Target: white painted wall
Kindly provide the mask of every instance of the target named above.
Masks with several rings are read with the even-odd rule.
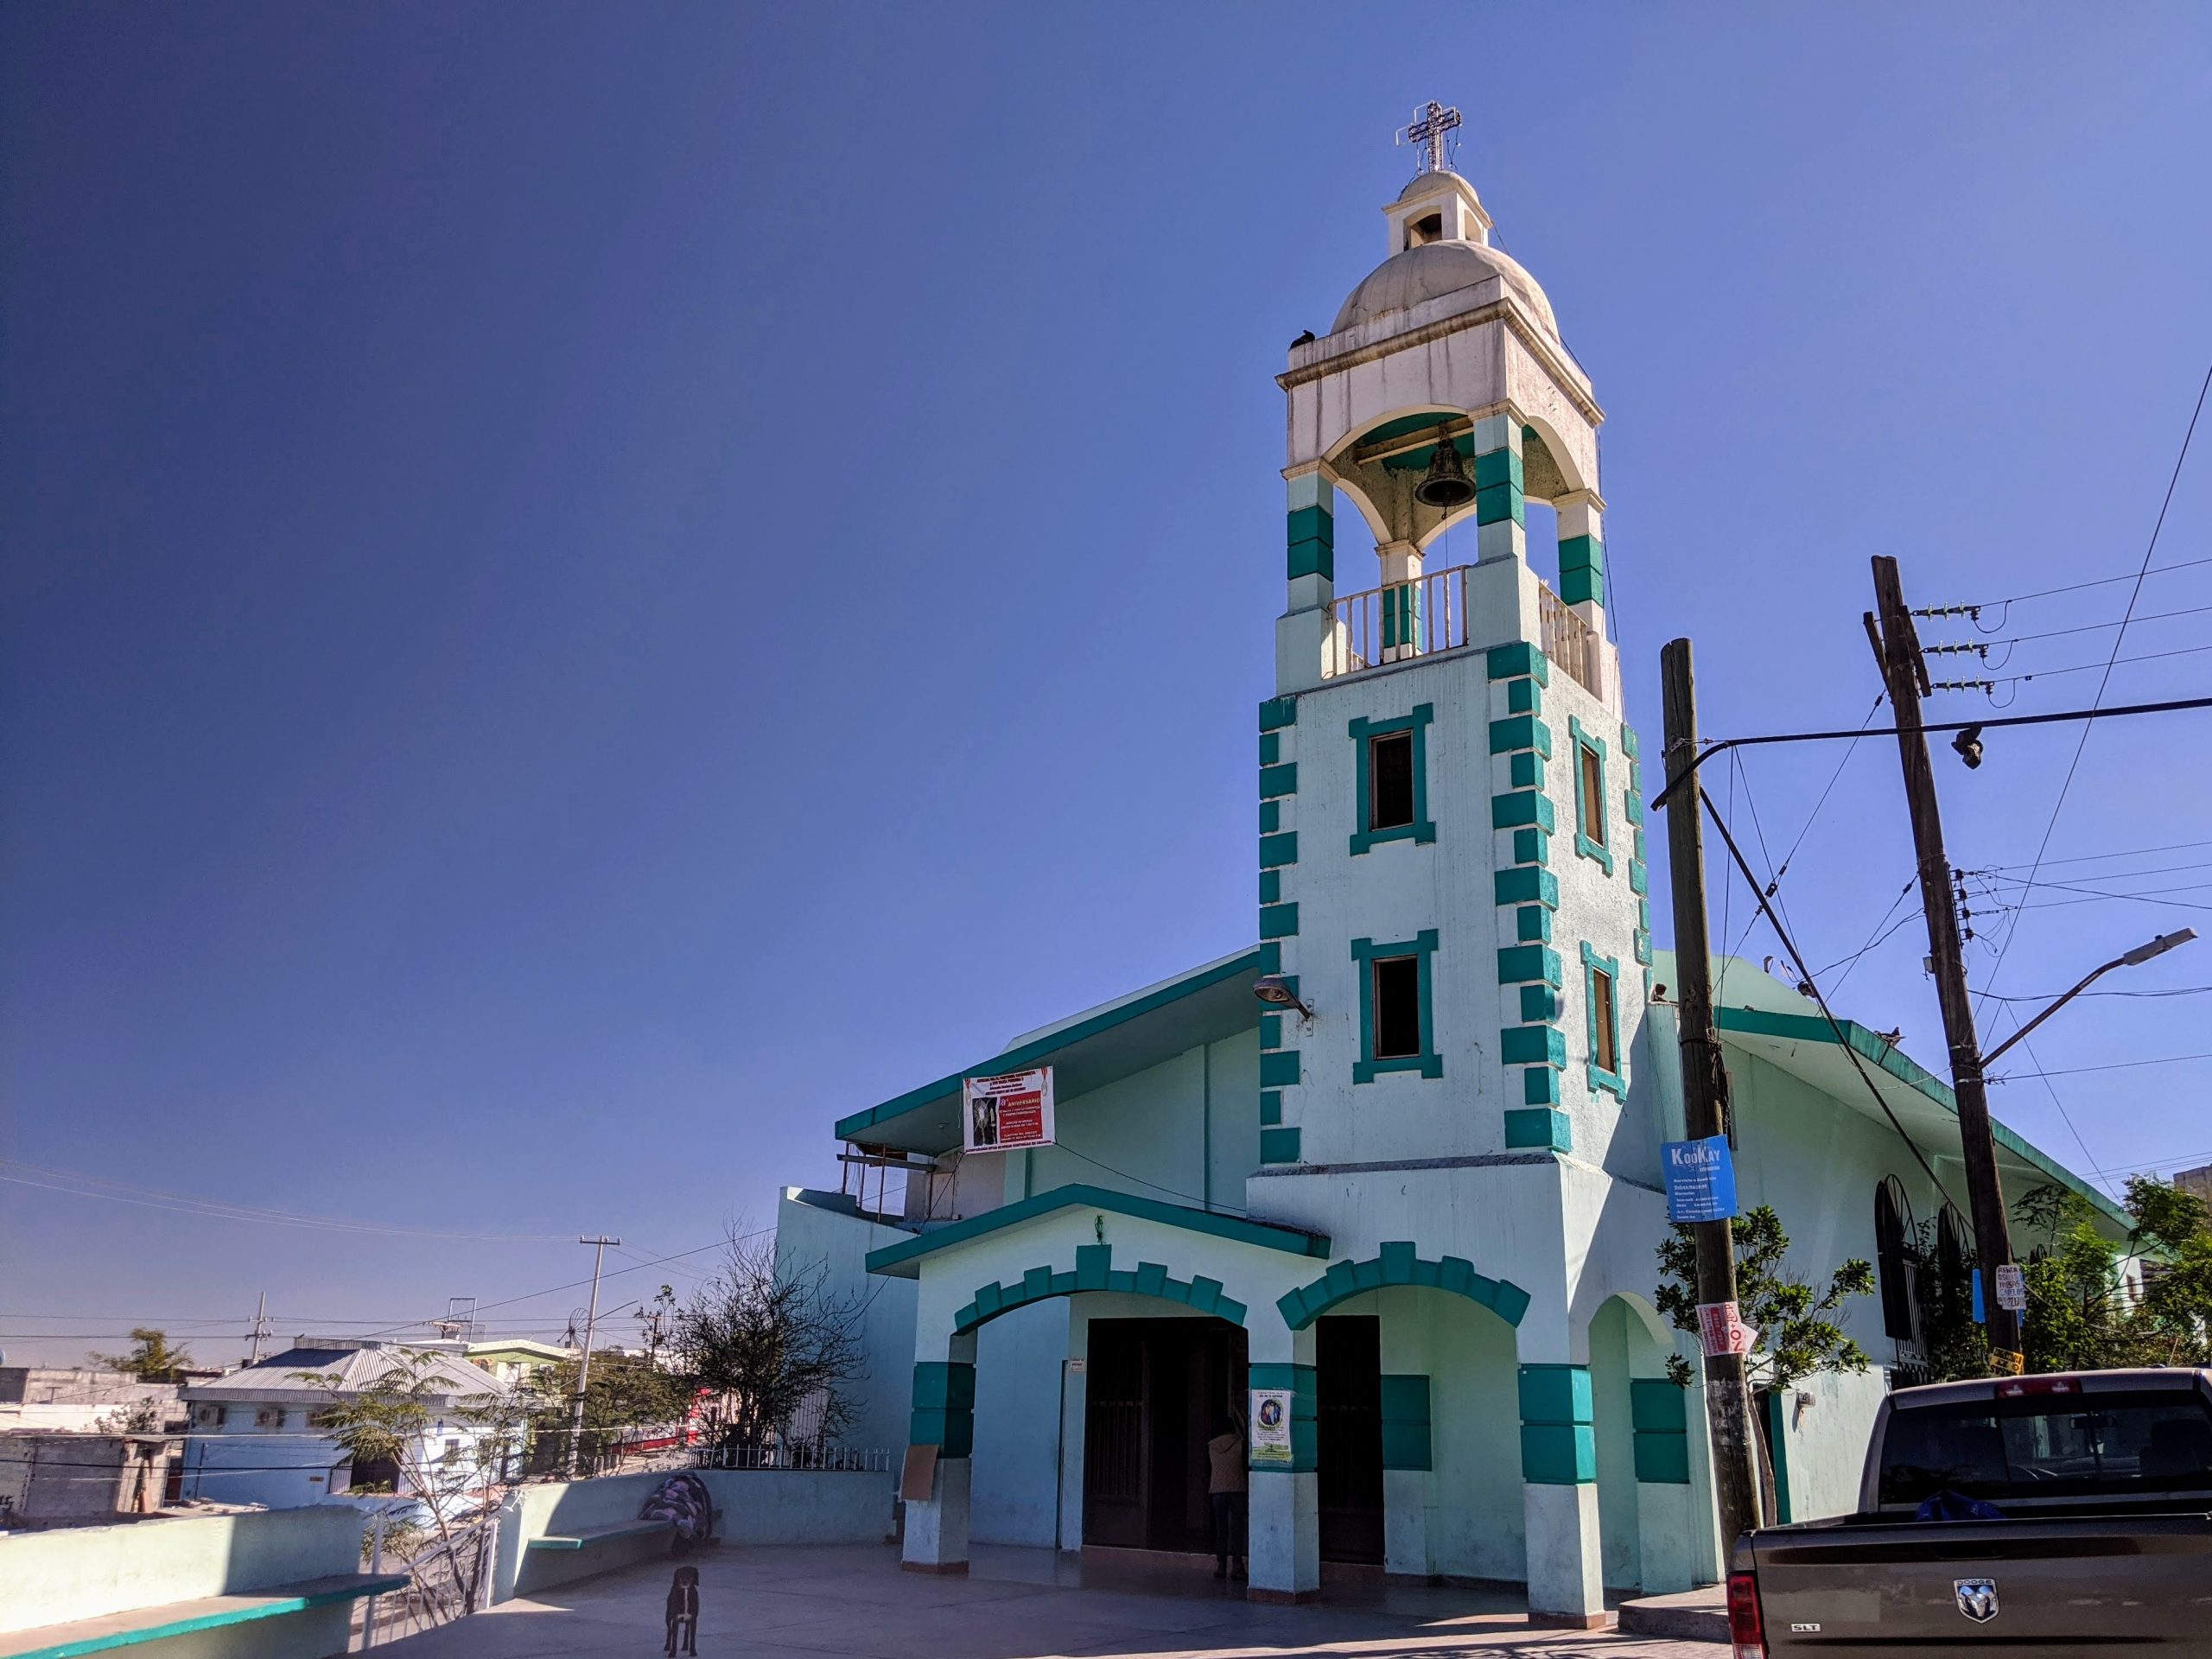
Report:
[[[858,1414],[849,1428],[838,1437],[843,1445],[901,1451],[906,1443],[912,1371],[914,1287],[912,1281],[871,1276],[864,1271],[867,1253],[912,1236],[906,1230],[868,1220],[838,1205],[839,1194],[812,1194],[796,1187],[782,1189],[777,1212],[776,1249],[779,1263],[821,1264],[827,1269],[826,1287],[831,1295],[856,1295],[865,1304],[859,1327],[865,1373],[849,1390]]]
[[[1071,1301],[1080,1299],[1060,1298],[1021,1306],[983,1325],[977,1335],[974,1465],[970,1491],[971,1539],[977,1542],[1050,1547],[1056,1540],[1056,1482],[1061,1449],[1060,1402],[1063,1365],[1069,1353]]]

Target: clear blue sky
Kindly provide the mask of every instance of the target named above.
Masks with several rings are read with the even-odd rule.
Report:
[[[1605,405],[1608,539],[1635,720],[1656,736],[1659,645],[1695,634],[1709,734],[1859,722],[1876,686],[1860,626],[1872,552],[1900,555],[1918,601],[1977,601],[2135,571],[2212,347],[2212,15],[2200,6],[1743,8],[80,6],[0,11],[0,499],[5,516],[0,753],[7,1159],[181,1193],[395,1228],[549,1237],[474,1242],[246,1224],[5,1185],[1,1344],[67,1357],[149,1319],[224,1358],[264,1288],[282,1334],[521,1296],[588,1269],[578,1229],[671,1252],[770,1219],[779,1183],[835,1183],[833,1118],[989,1052],[1007,1035],[1247,944],[1254,934],[1252,735],[1281,599],[1281,366],[1382,254],[1380,207],[1410,170],[1390,131],[1426,96],[1466,109],[1459,162],[1551,299]],[[2044,874],[2158,896],[2148,903],[2038,889],[1995,989],[2040,993],[2212,901],[2205,716],[2097,728],[2049,846],[2051,858],[2199,844]],[[1893,750],[1865,744],[1796,857],[1783,892],[1816,965],[1857,950],[1910,873]],[[2063,1076],[2056,1093],[2101,1166],[2212,1160],[2211,1065]],[[1981,771],[1939,770],[1960,863],[2031,861],[2075,741],[2056,731],[1993,738]],[[2212,997],[2082,1002],[2036,1041],[2045,1069],[2212,1050]],[[1915,921],[1858,965],[1840,1002],[1942,1065]],[[1837,754],[1763,751],[1738,782],[1780,858]],[[2202,434],[2164,529],[2159,563],[2212,556],[2212,434]],[[2014,607],[1998,638],[2118,619],[2125,583]],[[2087,1161],[2050,1093],[2019,1081],[1997,1091],[2001,1116],[2055,1154]],[[2212,652],[2120,667],[2112,702],[2212,686]],[[2007,672],[2103,660],[2109,631],[2021,643]],[[2210,565],[2149,579],[2139,614],[2212,605]],[[2212,613],[2137,626],[2126,656],[2212,642]],[[2212,942],[2133,976],[2132,989],[2212,984]],[[2096,674],[2018,685],[2020,709],[2081,705]],[[582,1293],[565,1289],[486,1314],[557,1329]],[[613,1280],[611,1303],[671,1274]]]

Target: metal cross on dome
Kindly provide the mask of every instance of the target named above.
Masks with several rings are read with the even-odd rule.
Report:
[[[1420,172],[1436,172],[1446,170],[1446,135],[1462,125],[1461,112],[1455,107],[1442,105],[1432,99],[1416,111],[1414,120],[1395,135],[1397,143],[1421,145],[1425,149]]]

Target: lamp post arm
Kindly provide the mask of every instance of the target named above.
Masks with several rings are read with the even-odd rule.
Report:
[[[2022,1040],[2037,1027],[2104,974],[2126,964],[2126,959],[2123,957],[2108,962],[2097,968],[2018,1028],[2013,1034],[1982,1056],[1982,1064],[1986,1068],[2007,1050]]]

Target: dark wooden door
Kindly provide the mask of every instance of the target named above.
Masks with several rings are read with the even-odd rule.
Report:
[[[1242,1399],[1246,1371],[1246,1333],[1216,1319],[1092,1320],[1086,1366],[1084,1540],[1088,1544],[1185,1553],[1210,1551],[1211,1519],[1206,1441],[1230,1425],[1230,1406]]]
[[[1379,1319],[1372,1315],[1322,1318],[1317,1330],[1318,1482],[1320,1556],[1325,1560],[1380,1565],[1384,1558],[1383,1494],[1381,1423]]]
[[[1085,1395],[1084,1542],[1124,1548],[1146,1546],[1148,1451],[1147,1443],[1147,1357],[1142,1330],[1147,1320],[1095,1320],[1090,1324]]]

